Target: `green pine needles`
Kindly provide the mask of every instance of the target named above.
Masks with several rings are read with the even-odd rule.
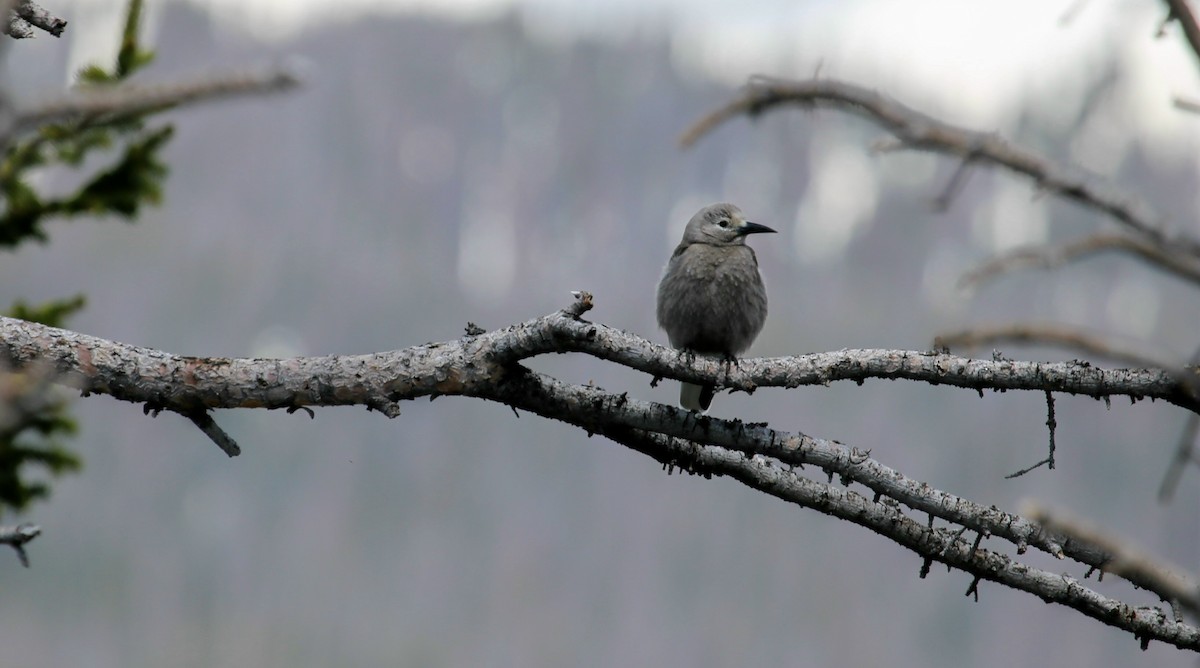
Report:
[[[12,250],[25,241],[46,242],[48,238],[42,224],[49,219],[115,215],[133,222],[146,204],[159,204],[168,169],[160,154],[174,132],[171,124],[151,125],[148,120],[169,107],[137,112],[84,114],[67,121],[45,124],[26,136],[13,138],[0,163],[0,249]],[[63,445],[63,440],[76,432],[76,424],[68,412],[65,393],[51,384],[48,370],[15,370],[0,369],[0,513],[23,510],[33,501],[47,497],[50,490],[47,479],[80,469],[80,459]],[[78,74],[79,88],[112,86],[123,83],[152,61],[154,52],[142,49],[138,40],[142,1],[130,0],[118,55],[111,69],[98,65],[85,66]],[[60,327],[68,317],[85,305],[83,295],[30,306],[18,300],[5,315]],[[82,169],[95,169],[73,191],[61,196],[40,192],[31,177],[40,170],[56,168]]]

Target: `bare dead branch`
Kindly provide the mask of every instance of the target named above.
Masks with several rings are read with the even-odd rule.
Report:
[[[41,361],[54,367],[58,381],[95,393],[184,413],[201,408],[291,408],[297,406],[370,405],[444,394],[491,397],[497,385],[515,382],[514,363],[550,352],[580,351],[654,375],[745,388],[752,386],[794,386],[871,378],[902,378],[974,389],[1032,389],[1099,396],[1151,396],[1188,405],[1191,400],[1169,374],[1156,370],[1107,370],[1083,363],[1039,364],[1007,360],[991,361],[908,351],[841,351],[798,357],[744,360],[728,369],[717,360],[693,359],[630,334],[577,318],[581,310],[573,309],[480,335],[371,355],[270,359],[235,359],[182,357],[8,318],[0,318],[0,355],[20,365]],[[905,480],[889,470],[876,470],[877,483],[857,479],[858,472],[874,469],[866,458],[858,461],[843,447],[819,448],[820,442],[752,425],[732,424],[664,407],[667,413],[654,412],[649,404],[622,397],[620,406],[639,408],[630,425],[696,439],[695,426],[701,422],[716,445],[740,449],[740,439],[755,434],[756,452],[797,464],[814,463],[928,512],[961,505],[961,500],[939,499],[924,509],[920,483]],[[1059,548],[1038,541],[1026,531],[1003,529],[1014,524],[1008,516],[971,527],[1040,547],[1057,556]],[[572,397],[575,404],[594,402],[597,396],[576,396],[555,385],[554,392]],[[962,525],[970,520],[952,513],[938,516]]]
[[[1013,479],[1027,474],[1045,465],[1052,464],[1054,463],[1050,457],[1043,459],[1028,467],[1019,470],[1004,476],[1005,479]]]
[[[34,27],[43,30],[56,37],[60,37],[67,24],[65,20],[57,17],[30,0],[6,0],[0,4],[0,10],[5,18],[2,25],[4,33],[16,39],[33,38],[35,34]]]
[[[1044,459],[1028,467],[1005,476],[1005,479],[1013,479],[1024,475],[1045,465],[1051,470],[1055,469],[1056,433],[1057,423],[1055,417],[1055,411],[1053,394],[1050,392],[1046,392],[1046,396],[1048,413],[1048,418],[1046,424],[1049,430],[1049,449],[1048,456]]]
[[[1048,468],[1052,471],[1055,467],[1056,441],[1056,435],[1057,423],[1055,413],[1055,401],[1052,393],[1048,391],[1045,394],[1047,406],[1047,418],[1046,425],[1048,429]]]
[[[1200,415],[1192,414],[1187,419],[1179,437],[1173,458],[1165,474],[1158,493],[1159,503],[1169,503],[1172,499],[1185,468],[1190,463],[1196,463],[1196,459],[1194,454],[1195,442],[1200,432]]]
[[[969,175],[972,161],[971,157],[965,157],[959,163],[943,190],[933,201],[934,210],[938,212],[944,212],[948,210],[951,204],[965,185]]]
[[[824,79],[793,81],[757,78],[748,84],[741,95],[698,121],[681,136],[680,143],[687,147],[725,121],[740,115],[755,116],[782,106],[791,105],[807,108],[822,106],[864,116],[892,133],[905,147],[942,153],[1004,168],[1031,178],[1038,188],[1077,202],[1109,216],[1151,243],[1200,257],[1200,241],[1184,235],[1170,236],[1163,230],[1160,217],[1147,202],[1131,193],[1122,192],[1111,183],[1074,165],[1060,164],[1037,152],[1011,143],[995,135],[948,124],[922,113],[878,92],[843,81]]]
[[[47,123],[63,121],[85,116],[140,113],[234,96],[285,91],[299,85],[299,78],[282,68],[263,71],[232,73],[177,84],[149,85],[128,84],[106,87],[87,87],[61,98],[16,112],[12,133],[20,133]]]
[[[726,450],[709,446],[696,447],[651,434],[646,439],[666,450],[674,445],[673,458],[662,457],[645,445],[638,449],[660,460],[679,462],[690,455],[695,467],[710,475],[726,475],[783,500],[852,522],[892,539],[923,557],[964,571],[978,578],[996,582],[1072,608],[1104,623],[1124,629],[1139,637],[1149,637],[1186,649],[1200,649],[1200,629],[1177,620],[1171,620],[1158,608],[1135,607],[1101,595],[1074,578],[1034,568],[994,551],[972,547],[952,530],[941,528],[931,529],[907,516],[891,505],[874,502],[852,491],[804,478],[764,457],[746,458]],[[604,434],[622,443],[620,435]]]
[[[37,537],[41,532],[41,527],[32,524],[25,523],[15,526],[0,526],[0,544],[7,544],[15,550],[22,565],[29,568],[29,560],[24,548],[25,544]]]
[[[1147,553],[1127,540],[1113,535],[1093,524],[1061,510],[1053,510],[1035,501],[1027,501],[1022,504],[1022,514],[1041,524],[1051,531],[1065,536],[1074,541],[1088,543],[1107,553],[1110,557],[1101,568],[1105,571],[1128,579],[1154,583],[1151,590],[1164,596],[1164,600],[1175,601],[1194,614],[1200,612],[1200,583],[1194,575],[1174,565],[1165,563]]]
[[[165,409],[186,411],[195,408],[288,408],[294,406],[366,405],[448,394],[466,394],[468,388],[492,378],[500,365],[547,353],[581,352],[655,376],[711,384],[740,392],[762,387],[793,387],[872,379],[903,379],[977,390],[1032,390],[1100,397],[1124,396],[1160,399],[1196,412],[1200,404],[1177,377],[1158,368],[1106,369],[1084,362],[1041,363],[1007,360],[983,360],[925,351],[885,350],[842,350],[791,357],[743,359],[736,366],[700,356],[693,358],[626,332],[559,312],[482,335],[366,355],[264,359],[201,358],[178,356],[9,318],[0,318],[0,357],[19,365],[41,360],[52,364],[60,382],[127,401],[152,404]]]
[[[1160,503],[1169,503],[1173,496],[1184,469],[1188,463],[1200,464],[1195,455],[1195,447],[1197,438],[1200,433],[1200,415],[1192,414],[1185,423],[1177,442],[1175,453],[1160,485],[1158,496]],[[1195,369],[1200,363],[1200,348],[1198,348],[1189,360],[1188,367]],[[1200,391],[1197,387],[1200,382],[1189,378],[1193,392],[1200,397]]]
[[[1200,102],[1177,96],[1173,98],[1173,106],[1178,109],[1193,113],[1200,113]]]
[[[1169,10],[1165,22],[1175,21],[1179,23],[1192,52],[1200,59],[1200,25],[1186,0],[1164,0]]]
[[[17,0],[12,6],[6,33],[15,38],[27,38],[35,36],[31,28],[36,27],[56,37],[60,37],[68,22],[57,17],[35,3],[31,0]],[[15,31],[13,26],[19,26]]]
[[[15,13],[11,13],[3,25],[3,32],[13,38],[18,39],[25,39],[32,38],[36,35],[32,26]]]
[[[153,403],[154,407],[182,412],[203,408],[283,408],[324,405],[362,405],[449,394],[495,398],[496,387],[517,387],[517,380],[530,377],[514,364],[529,357],[552,352],[585,352],[653,375],[746,388],[752,386],[794,386],[870,378],[903,378],[976,389],[1032,389],[1099,396],[1150,396],[1186,404],[1191,400],[1169,374],[1156,370],[1107,370],[1083,363],[1039,364],[1006,360],[990,361],[907,351],[840,351],[800,357],[744,360],[728,369],[718,361],[687,357],[636,336],[578,318],[585,309],[572,309],[476,336],[373,355],[279,359],[234,359],[181,357],[7,318],[0,318],[0,355],[23,365],[41,359],[55,368],[61,382],[128,401]],[[1009,516],[993,516],[956,498],[937,496],[927,503],[927,486],[876,466],[842,446],[752,425],[726,422],[616,395],[578,394],[564,386],[552,385],[538,394],[542,407],[517,405],[540,415],[564,396],[561,419],[609,396],[615,404],[610,407],[631,426],[770,456],[795,465],[814,464],[944,519],[1060,555],[1061,548],[1036,537]],[[954,512],[958,507],[969,508],[976,519]],[[594,431],[603,425],[579,424]]]
[[[241,452],[240,447],[225,431],[221,429],[206,411],[195,411],[184,415],[194,424],[220,448],[227,456],[232,457],[238,456]]]
[[[1075,0],[1063,11],[1058,20],[1059,27],[1067,27],[1075,21],[1075,20],[1089,4],[1089,0]]]
[[[1075,18],[1082,14],[1089,3],[1090,5],[1090,0],[1076,0],[1058,15],[1058,28],[1067,28],[1068,25],[1075,23]]]
[[[803,477],[790,467],[770,457],[741,452],[625,425],[615,426],[603,416],[611,416],[615,406],[635,403],[622,395],[606,395],[593,387],[571,386],[572,391],[591,394],[590,401],[565,400],[560,408],[545,403],[548,396],[542,382],[558,382],[525,370],[518,377],[523,381],[533,381],[533,387],[524,386],[524,382],[497,384],[495,401],[522,403],[525,410],[577,424],[652,457],[667,467],[677,467],[703,476],[724,475],[775,497],[863,526],[915,552],[927,562],[936,561],[978,577],[1036,595],[1043,600],[1068,606],[1104,623],[1126,630],[1141,638],[1150,638],[1195,651],[1200,649],[1200,629],[1169,617],[1159,608],[1136,607],[1102,595],[1070,576],[1050,573],[1019,562],[999,552],[981,548],[964,539],[961,530],[929,527],[902,512],[899,505],[874,501],[851,490]],[[705,425],[694,427],[696,433],[707,433],[704,429],[727,421],[698,418]],[[870,462],[869,458],[852,456],[848,451],[842,460]],[[683,413],[674,407],[658,406],[661,410]]]
[[[959,287],[972,288],[1010,271],[1029,268],[1035,268],[1049,270],[1105,252],[1113,251],[1128,253],[1147,262],[1150,266],[1169,271],[1186,280],[1200,285],[1200,259],[1190,255],[1177,253],[1135,237],[1122,234],[1096,234],[1059,246],[1036,245],[1018,248],[990,259],[961,277],[959,281]]]
[[[567,384],[514,365],[505,377],[476,391],[474,395],[493,400],[552,419],[563,421],[599,434],[614,425],[742,452],[748,456],[763,455],[795,467],[813,465],[844,481],[862,484],[875,492],[935,517],[1007,540],[1023,552],[1028,545],[1061,559],[1066,556],[1084,563],[1095,560],[1087,554],[1065,553],[1062,545],[1021,518],[990,508],[984,507],[912,479],[870,458],[865,452],[831,441],[769,428],[765,425],[698,416],[676,407],[637,400],[589,386]]]
[[[371,355],[270,359],[184,358],[8,318],[0,318],[0,355],[21,366],[41,359],[52,367],[58,380],[84,390],[182,412],[234,407],[285,408],[322,405],[371,405],[451,393],[487,399],[601,434],[676,467],[703,475],[729,475],[754,488],[863,525],[927,558],[1068,606],[1133,633],[1183,647],[1200,649],[1200,629],[1104,596],[1068,578],[1039,571],[963,538],[967,530],[1007,540],[1022,555],[1028,546],[1096,568],[1107,555],[1083,545],[1068,544],[1036,524],[993,507],[986,508],[907,477],[871,459],[867,453],[834,442],[738,421],[711,418],[589,386],[569,385],[522,367],[519,361],[544,353],[578,351],[664,377],[712,382],[747,389],[752,385],[793,386],[855,377],[928,378],[930,382],[985,388],[1024,383],[1042,390],[1117,393],[1136,388],[1137,395],[1181,396],[1164,384],[1177,381],[1155,370],[1105,370],[1078,364],[1059,365],[971,360],[947,355],[898,351],[847,351],[799,357],[744,361],[732,368],[713,360],[693,359],[630,334],[580,319],[591,305],[590,295],[582,292],[568,309],[521,324],[449,341]],[[793,469],[811,464],[847,483],[860,483],[874,492],[874,501],[848,490],[802,478]],[[927,526],[903,514],[902,506],[952,523],[949,528]]]
[[[1067,348],[1092,356],[1143,367],[1167,369],[1173,366],[1149,355],[1118,347],[1103,340],[1100,336],[1063,325],[1019,323],[992,327],[979,327],[941,334],[935,337],[935,348],[977,348],[1009,343],[1033,345],[1046,345]]]

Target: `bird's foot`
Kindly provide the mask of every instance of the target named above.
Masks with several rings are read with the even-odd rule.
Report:
[[[734,355],[726,353],[722,357],[723,368],[727,381],[733,369],[739,368],[739,359]]]

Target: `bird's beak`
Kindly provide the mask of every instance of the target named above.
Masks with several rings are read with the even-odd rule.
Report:
[[[758,233],[776,233],[776,230],[763,225],[747,221],[738,230],[739,235],[742,236]]]

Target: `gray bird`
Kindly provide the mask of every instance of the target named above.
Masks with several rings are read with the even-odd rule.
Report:
[[[666,332],[673,347],[693,353],[722,356],[726,359],[733,359],[749,347],[763,327],[767,313],[767,299],[754,251],[744,243],[748,234],[776,232],[769,227],[746,221],[740,209],[732,204],[718,203],[703,208],[691,218],[685,229],[683,237],[666,266],[657,292],[657,322]],[[713,386],[682,383],[679,405],[691,411],[707,412],[715,391]]]

